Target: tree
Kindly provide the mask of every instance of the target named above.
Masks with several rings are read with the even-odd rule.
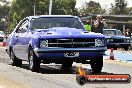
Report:
[[[0,7],[0,30],[5,31],[7,28],[9,24],[9,21],[8,23],[9,19],[9,10],[10,10],[9,6],[9,2],[5,0],[0,0],[0,4],[1,2]]]
[[[94,14],[102,14],[106,12],[105,9],[102,9],[100,4],[96,2],[92,1],[88,2],[90,3],[85,3],[81,9],[80,8],[79,13],[83,15]]]
[[[110,14],[121,15],[128,14],[129,12],[127,8],[127,4],[126,0],[115,0],[115,4],[111,4],[110,13]]]
[[[36,8],[36,15],[47,15],[49,11],[48,8],[49,10],[49,1],[51,0],[13,0],[11,5],[10,14],[11,18],[10,16],[10,27],[8,28],[13,29],[20,20],[28,16],[34,15],[34,4]],[[57,15],[66,15],[68,14],[73,15],[77,15],[78,13],[76,9],[75,8],[76,0],[53,0],[52,13],[52,14]]]
[[[57,14],[66,15],[64,14],[69,15],[67,14],[72,15],[78,15],[78,12],[76,8],[75,10],[76,0],[53,0],[53,5],[52,14],[59,15]]]

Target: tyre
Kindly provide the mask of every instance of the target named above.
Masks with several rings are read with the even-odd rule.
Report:
[[[101,56],[95,59],[92,59],[90,62],[91,68],[93,72],[93,73],[97,74],[101,72],[103,65],[103,56]]]
[[[65,68],[71,68],[72,67],[72,63],[74,62],[64,62],[63,64],[62,62],[62,67]]]
[[[40,60],[37,58],[32,49],[30,49],[29,52],[29,57],[28,55],[29,61],[29,69],[34,72],[38,72],[40,68]]]
[[[128,46],[123,48],[125,49],[126,52],[129,48]]]
[[[117,50],[117,47],[113,47],[114,50]]]
[[[74,63],[70,61],[66,61],[62,63],[62,69],[65,71],[69,71],[72,67],[72,63]]]
[[[11,48],[10,55],[10,64],[13,66],[21,66],[22,64],[22,60],[21,60],[15,56],[15,55],[12,49]]]
[[[86,82],[86,78],[82,76],[76,76],[76,80],[79,85],[84,85]]]

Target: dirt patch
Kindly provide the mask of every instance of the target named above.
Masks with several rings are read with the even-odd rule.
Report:
[[[3,75],[0,74],[0,88],[32,88],[27,86],[26,86],[18,82],[11,80]]]

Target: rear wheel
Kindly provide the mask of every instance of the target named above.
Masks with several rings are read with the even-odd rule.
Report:
[[[96,73],[97,74],[101,72],[103,65],[103,56],[101,56],[95,59],[92,59],[90,62],[90,63],[93,73]]]
[[[40,68],[40,60],[37,58],[32,49],[30,49],[29,52],[29,69],[34,72],[38,72]]]
[[[12,66],[21,66],[22,64],[22,60],[21,60],[15,56],[15,55],[12,49],[11,48],[10,55],[10,62]]]

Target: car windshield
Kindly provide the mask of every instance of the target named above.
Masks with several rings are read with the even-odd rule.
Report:
[[[81,23],[78,19],[79,18],[67,17],[47,17],[43,18],[33,18],[31,21],[30,28],[31,30],[36,29],[48,29],[54,27],[66,27],[79,29],[83,29],[83,25]]]
[[[103,34],[107,36],[110,36],[117,35],[116,30],[105,30],[103,31],[104,33]]]
[[[123,35],[121,31],[119,29],[118,31],[118,35],[122,36]]]

